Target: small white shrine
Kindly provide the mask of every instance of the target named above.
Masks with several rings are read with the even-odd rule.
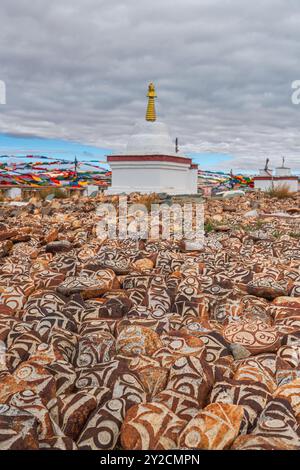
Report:
[[[268,168],[269,159],[266,160],[266,164],[264,169],[259,169],[259,175],[254,177],[254,187],[256,190],[267,191],[273,188],[277,188],[283,186],[288,187],[290,192],[297,192],[299,189],[299,180],[298,176],[292,175],[291,169],[285,166],[285,159],[283,158],[281,166],[276,168],[275,172],[271,169]]]
[[[107,161],[110,165],[112,172],[112,184],[107,193],[112,194],[138,192],[143,193],[160,193],[164,192],[170,194],[197,194],[198,166],[192,163],[192,159],[178,154],[173,143],[165,123],[156,120],[155,103],[156,94],[153,83],[150,83],[148,90],[148,105],[146,115],[146,119],[136,124],[130,137],[124,154],[112,155],[108,156]]]

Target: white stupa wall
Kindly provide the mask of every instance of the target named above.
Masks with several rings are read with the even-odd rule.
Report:
[[[256,190],[267,191],[272,188],[272,180],[266,179],[263,179],[259,180],[254,180],[254,189]]]
[[[159,161],[142,161],[126,162],[119,161],[117,162],[110,162],[112,173],[112,186],[108,191],[110,194],[138,192],[144,193],[161,192],[165,192],[169,194],[176,194],[197,193],[197,170],[191,169],[189,164]]]
[[[268,177],[273,174],[273,170],[271,169],[267,170],[263,169],[261,169],[260,168],[259,173],[260,176],[264,176]]]
[[[299,183],[297,178],[286,178],[282,177],[278,179],[275,176],[272,181],[272,178],[258,179],[254,178],[254,189],[256,190],[267,191],[273,188],[273,187],[276,188],[284,186],[288,186],[290,192],[295,192],[299,191]]]
[[[283,167],[280,167],[276,168],[275,172],[275,176],[281,177],[286,176],[291,176],[291,170],[292,169]]]
[[[188,191],[192,194],[196,194],[198,191],[198,166],[195,168],[191,168],[190,171],[190,181],[189,185],[190,191]]]

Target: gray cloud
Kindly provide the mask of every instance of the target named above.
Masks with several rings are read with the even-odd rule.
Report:
[[[145,95],[148,81],[154,80],[157,84],[159,117],[169,124],[172,136],[179,136],[183,152],[215,152],[226,153],[234,157],[231,161],[218,165],[235,168],[258,168],[268,155],[275,166],[284,154],[291,166],[300,170],[300,107],[291,103],[291,82],[300,78],[300,8],[298,0],[260,0],[259,4],[242,0],[119,0],[109,2],[104,0],[39,0],[28,2],[24,0],[0,0],[0,78],[7,83],[7,106],[0,106],[0,132],[67,139],[117,150],[123,149],[135,121],[144,117],[146,102]]]

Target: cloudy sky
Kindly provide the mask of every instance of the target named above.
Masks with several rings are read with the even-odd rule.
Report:
[[[300,105],[293,105],[291,83],[300,78],[300,0],[261,0],[257,3],[244,0],[73,0],[0,0],[0,80],[5,81],[7,90],[7,105],[0,105],[0,154],[40,153],[102,156],[110,152],[123,150],[134,123],[144,117],[146,104],[145,96],[148,82],[153,80],[157,86],[159,118],[167,123],[173,137],[179,137],[181,151],[192,155],[194,159],[211,169],[256,169],[262,166],[266,157],[276,166],[284,154],[290,166],[300,171]]]

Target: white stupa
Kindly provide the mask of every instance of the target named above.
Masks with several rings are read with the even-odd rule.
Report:
[[[156,120],[155,105],[155,101],[156,95],[154,85],[150,83],[148,91],[148,104],[146,116],[146,120],[136,123],[130,137],[124,154],[114,155],[109,156],[107,160],[111,167],[112,173],[112,187],[107,191],[111,194],[138,192],[144,193],[163,192],[170,194],[193,194],[197,193],[197,184],[198,166],[192,163],[191,158],[181,156],[177,153],[165,123]]]
[[[271,189],[280,187],[284,186],[288,188],[290,192],[297,192],[299,189],[299,178],[291,173],[291,169],[285,166],[285,158],[283,157],[281,166],[276,168],[274,174],[273,170],[268,168],[269,159],[266,160],[266,164],[264,169],[259,170],[259,175],[254,177],[254,187],[256,190],[267,191]]]

